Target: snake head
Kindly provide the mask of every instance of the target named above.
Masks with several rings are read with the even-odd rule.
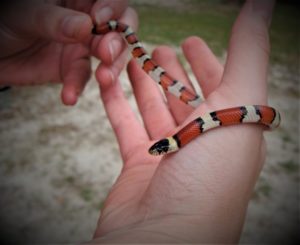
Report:
[[[178,146],[173,137],[169,137],[161,140],[152,145],[149,149],[149,153],[152,155],[163,155],[168,153],[173,152],[178,150]]]

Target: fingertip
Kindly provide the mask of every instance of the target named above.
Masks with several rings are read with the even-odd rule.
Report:
[[[197,36],[190,36],[188,37],[183,41],[183,45],[185,45],[187,42],[187,44],[191,42],[198,41],[198,39],[202,39]]]
[[[78,15],[73,15],[65,17],[62,23],[62,25],[63,35],[64,35],[68,38],[74,39],[79,41],[83,41],[87,39],[91,34],[90,34],[93,24],[92,26],[92,21],[90,17],[88,15],[84,14],[76,14]]]
[[[127,71],[129,78],[129,80],[133,82],[135,81],[139,81],[143,80],[145,76],[147,76],[145,72],[142,69],[137,63],[137,62],[133,57],[128,63],[127,67]]]
[[[191,63],[195,62],[199,63],[204,64],[210,63],[210,66],[220,66],[218,59],[216,57],[206,42],[201,38],[196,36],[192,36],[185,39],[181,46],[182,46],[183,51],[185,56]]]
[[[65,105],[70,106],[74,106],[77,102],[78,97],[75,91],[72,91],[72,90],[65,87],[64,87],[61,94],[62,101]]]
[[[96,71],[95,75],[97,80],[99,84],[101,89],[105,89],[111,86],[115,81],[115,76],[109,67],[103,66],[105,65],[100,64]]]
[[[153,50],[152,55],[153,59],[158,60],[166,60],[173,61],[173,60],[176,56],[176,54],[173,49],[168,46],[164,45],[162,45],[158,47]]]
[[[117,37],[119,38],[115,38],[111,40],[108,44],[108,47],[111,57],[112,64],[116,59],[120,54],[121,54],[123,45],[122,46],[122,41],[121,37]]]
[[[91,11],[91,14],[95,22],[95,23],[100,24],[105,22],[113,18],[116,19],[120,18],[120,17],[125,10],[128,4],[128,0],[113,0],[115,1],[107,0],[104,0],[100,1],[96,1]]]
[[[107,65],[111,65],[120,55],[125,47],[124,48],[124,43],[122,38],[119,34],[115,33],[111,33],[105,36],[104,36],[102,40],[100,41],[98,45],[97,52],[101,61]]]
[[[80,41],[83,41],[90,40],[91,36],[91,31],[93,27],[92,19],[89,17],[87,17],[82,23],[79,29],[78,33],[76,33],[75,38]]]
[[[207,45],[205,41],[201,38],[197,36],[191,36],[187,38],[186,38],[182,44],[182,48],[185,49],[190,49],[194,47],[195,45],[200,46],[208,47],[207,46]]]
[[[263,18],[267,26],[269,26],[271,22],[272,16],[272,11],[274,7],[275,3],[275,0],[263,1],[259,0],[255,0],[253,1],[247,1],[248,4],[252,4],[252,11],[257,15]]]
[[[49,38],[61,42],[72,43],[76,41],[84,41],[91,37],[92,21],[91,17],[87,14],[74,10],[66,8],[59,6],[48,4],[40,4],[33,8],[32,17],[24,21],[24,25],[26,26],[22,28],[28,29],[29,33],[33,33],[37,34],[42,37]]]
[[[196,36],[192,36],[185,39],[181,46],[182,46],[183,52],[186,59],[190,65],[195,76],[201,88],[204,97],[206,97],[216,89],[220,84],[223,72],[223,67],[217,58],[213,53],[207,44],[202,38]]]
[[[114,13],[113,14],[113,10],[110,6],[106,6],[104,7],[98,11],[96,11],[94,15],[95,21],[98,25],[99,24],[103,23],[111,19]]]

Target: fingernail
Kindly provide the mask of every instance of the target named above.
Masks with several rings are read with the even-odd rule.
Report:
[[[67,37],[72,38],[76,38],[78,33],[81,31],[80,28],[84,22],[88,21],[88,17],[84,16],[76,15],[78,16],[67,16],[64,20],[62,25],[63,31],[63,32]]]
[[[264,18],[267,24],[269,25],[271,21],[272,15],[272,11],[275,1],[271,0],[253,0],[252,3],[252,8],[253,12],[259,15]]]
[[[109,7],[105,7],[101,9],[95,14],[95,19],[97,24],[103,23],[111,19],[113,15],[113,10]]]
[[[121,45],[120,40],[114,39],[110,42],[109,43],[108,47],[109,49],[109,53],[110,51],[112,61],[114,61],[119,52],[121,48]]]

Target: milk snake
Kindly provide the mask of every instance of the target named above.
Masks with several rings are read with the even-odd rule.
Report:
[[[149,153],[153,155],[161,155],[176,151],[204,132],[210,129],[222,126],[246,123],[252,123],[261,124],[272,130],[280,125],[280,113],[271,107],[260,105],[248,105],[219,110],[208,113],[201,117],[196,118],[174,135],[163,139],[157,142],[149,148]],[[104,24],[100,25],[95,25],[92,31],[93,34],[102,35],[113,31],[121,33],[128,45],[133,57],[137,59],[143,70],[166,91],[172,94],[185,103],[193,107],[197,107],[201,101],[200,97],[191,90],[187,88],[179,81],[173,78],[162,68],[155,63],[147,53],[138,39],[135,33],[130,26],[113,20],[111,20]]]

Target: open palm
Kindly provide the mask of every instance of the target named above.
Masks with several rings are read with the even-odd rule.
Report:
[[[266,104],[266,84],[269,46],[268,42],[266,13],[271,13],[272,5],[265,7],[264,14],[254,11],[250,0],[244,6],[234,26],[230,42],[227,61],[224,69],[203,41],[196,37],[190,37],[183,44],[183,51],[201,87],[205,100],[197,109],[192,109],[168,94],[166,103],[156,85],[137,65],[135,61],[131,61],[127,67],[136,100],[144,122],[144,126],[135,118],[118,82],[102,90],[102,98],[109,118],[118,140],[124,164],[122,171],[105,202],[95,235],[99,242],[111,241],[184,242],[234,242],[238,240],[249,199],[257,177],[261,169],[265,155],[265,147],[261,127],[254,125],[245,125],[222,128],[207,133],[193,141],[178,152],[162,158],[148,155],[148,147],[156,140],[172,134],[192,119],[205,113],[219,109],[246,104]],[[174,52],[167,47],[160,47],[153,52],[153,59],[173,76],[190,86],[189,79],[177,60]]]

